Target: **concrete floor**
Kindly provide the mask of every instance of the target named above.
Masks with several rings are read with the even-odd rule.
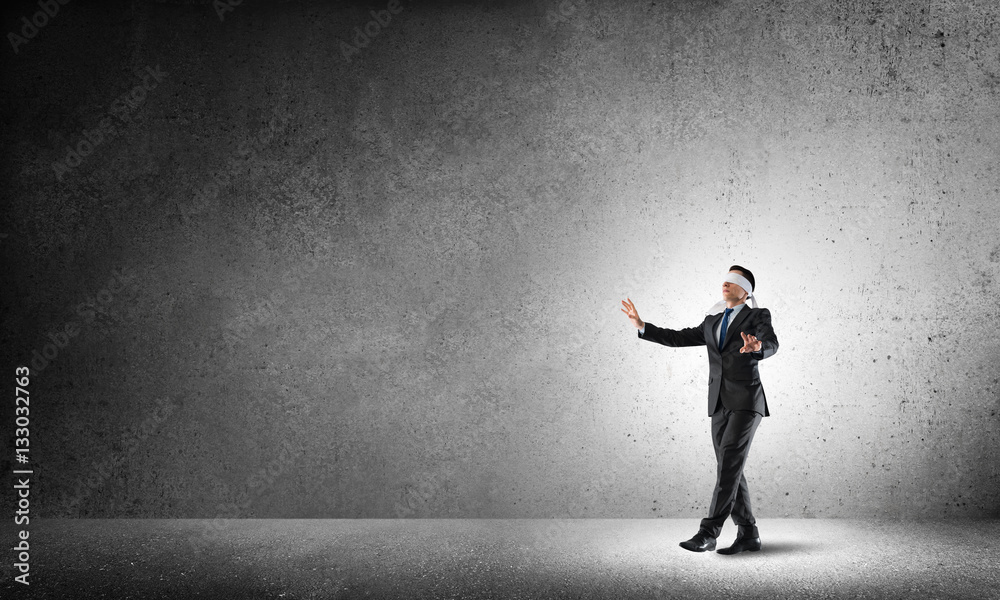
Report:
[[[540,598],[1000,598],[1000,521],[898,522],[831,520],[760,520],[763,551],[729,557],[713,553],[693,554],[676,545],[697,531],[697,519],[621,520],[616,519],[516,520],[33,520],[30,529],[32,571],[30,593],[13,581],[12,560],[4,559],[0,597],[6,598]],[[720,547],[729,544],[736,531],[730,522],[720,538]],[[15,531],[6,524],[0,530],[5,541],[14,539]]]

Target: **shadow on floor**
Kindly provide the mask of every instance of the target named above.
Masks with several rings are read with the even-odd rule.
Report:
[[[823,548],[823,544],[816,542],[784,541],[772,542],[770,543],[764,540],[760,551],[756,553],[744,552],[737,556],[744,556],[756,554],[769,555],[788,555],[801,553],[818,551]]]

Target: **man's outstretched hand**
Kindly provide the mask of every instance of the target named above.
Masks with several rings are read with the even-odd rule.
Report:
[[[744,346],[740,350],[741,353],[754,352],[759,351],[762,346],[762,342],[752,335],[749,335],[743,332],[740,332],[744,342]]]
[[[639,317],[636,308],[630,299],[627,299],[627,302],[623,300],[621,304],[625,307],[621,309],[629,318],[634,326],[638,329],[642,329],[645,324]]]

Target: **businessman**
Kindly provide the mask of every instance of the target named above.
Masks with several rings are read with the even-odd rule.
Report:
[[[737,538],[730,547],[717,550],[721,555],[760,550],[761,542],[752,511],[748,487],[743,471],[755,432],[762,418],[770,415],[758,371],[758,361],[772,356],[778,350],[778,341],[772,328],[769,310],[758,307],[753,292],[755,283],[752,272],[738,265],[733,265],[723,279],[721,287],[722,299],[710,309],[700,325],[680,330],[662,328],[641,320],[631,299],[622,302],[622,310],[638,330],[638,336],[642,339],[673,347],[706,345],[709,364],[708,414],[712,420],[712,436],[717,462],[717,477],[708,516],[701,520],[699,531],[689,540],[680,543],[681,547],[697,553],[716,549],[716,541],[727,518],[731,517],[738,527]],[[746,304],[749,298],[753,307]]]

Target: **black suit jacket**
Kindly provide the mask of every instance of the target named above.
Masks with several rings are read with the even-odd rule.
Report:
[[[744,306],[728,325],[723,348],[719,350],[714,334],[715,327],[722,320],[724,312],[707,316],[699,326],[678,330],[665,329],[646,322],[644,333],[639,334],[639,338],[673,347],[706,345],[709,365],[708,415],[712,415],[721,405],[730,410],[753,410],[765,416],[769,416],[766,398],[758,373],[758,361],[772,356],[778,350],[778,341],[771,325],[769,309]],[[739,353],[744,341],[740,332],[755,336],[763,343],[760,351],[748,353]]]

